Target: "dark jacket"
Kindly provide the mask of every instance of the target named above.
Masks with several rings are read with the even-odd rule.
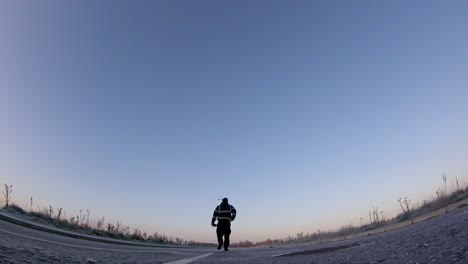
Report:
[[[212,223],[213,225],[215,221],[217,218],[218,222],[222,222],[229,222],[228,223],[234,220],[236,216],[236,210],[233,206],[226,202],[223,202],[215,208],[212,219]]]

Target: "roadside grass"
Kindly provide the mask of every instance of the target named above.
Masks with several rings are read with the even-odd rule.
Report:
[[[145,232],[143,232],[137,228],[132,229],[119,223],[115,224],[107,223],[106,227],[97,228],[97,226],[92,226],[88,224],[81,224],[81,220],[77,221],[75,216],[69,220],[65,219],[58,219],[57,217],[51,216],[48,212],[28,211],[13,203],[11,203],[3,208],[4,212],[21,217],[21,218],[42,224],[48,225],[65,230],[91,235],[122,240],[148,243],[163,244],[180,245],[203,246],[214,246],[214,244],[194,241],[187,241],[177,237],[175,238],[169,237],[163,234],[156,233],[149,235]]]
[[[50,225],[62,229],[70,231],[77,231],[81,233],[106,237],[113,238],[128,240],[134,240],[145,241],[144,237],[131,236],[124,233],[115,231],[111,232],[104,230],[99,230],[88,225],[81,225],[79,222],[73,221],[76,218],[72,218],[72,221],[65,219],[61,219],[55,218],[47,213],[43,212],[32,211],[28,212],[19,206],[15,204],[10,204],[9,206],[3,207],[4,211],[14,215],[18,215],[25,219],[43,224]]]
[[[42,209],[33,210],[33,197],[30,198],[29,210],[26,210],[20,206],[12,202],[12,185],[5,184],[5,189],[3,193],[5,204],[3,211],[9,214],[14,215],[22,219],[31,221],[65,230],[91,235],[122,240],[159,244],[183,245],[200,246],[214,246],[214,244],[195,241],[188,241],[178,237],[174,238],[166,235],[157,233],[149,234],[137,228],[131,228],[119,222],[115,224],[105,222],[104,217],[97,221],[91,221],[89,217],[90,209],[85,212],[81,209],[78,214],[68,219],[64,218],[65,212],[60,208],[55,209],[50,205]]]
[[[294,244],[313,242],[319,242],[323,240],[336,238],[368,231],[396,223],[401,222],[429,213],[445,207],[449,205],[468,198],[468,186],[464,188],[461,188],[456,178],[456,189],[450,193],[447,193],[446,188],[447,175],[444,172],[443,179],[445,186],[444,190],[439,189],[436,191],[437,197],[431,200],[421,202],[423,204],[411,205],[411,201],[406,196],[403,200],[401,197],[398,201],[403,211],[392,219],[384,219],[382,211],[375,207],[369,212],[369,219],[367,224],[362,223],[364,218],[361,218],[361,225],[357,226],[354,226],[350,223],[335,230],[327,231],[323,231],[319,230],[315,232],[304,234],[303,232],[299,233],[294,237],[289,236],[283,239],[269,239],[253,244],[253,246],[266,246]],[[247,241],[242,244],[246,244]]]
[[[468,186],[464,189],[458,189],[451,193],[447,195],[443,193],[439,195],[439,197],[433,200],[429,201],[423,201],[423,203],[410,210],[409,215],[405,215],[405,213],[400,214],[396,217],[399,222],[406,220],[409,216],[409,218],[413,218],[442,208],[450,204],[455,203],[464,199],[468,198]]]

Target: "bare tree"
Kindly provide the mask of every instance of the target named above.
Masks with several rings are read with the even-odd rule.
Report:
[[[62,208],[57,208],[58,212],[57,213],[57,219],[60,220],[62,213]]]
[[[445,194],[447,191],[447,173],[443,173],[442,178],[444,183],[445,189]]]
[[[4,196],[6,201],[6,206],[4,207],[8,207],[11,200],[12,189],[12,185],[10,185],[4,184],[5,190],[6,191],[3,191]]]
[[[89,209],[86,210],[87,212],[86,220],[87,218],[85,226],[88,227],[89,222],[90,210]]]
[[[54,212],[52,206],[49,205],[49,208],[48,213],[49,217],[52,217],[52,215]]]
[[[398,201],[400,205],[400,206],[405,214],[408,214],[410,210],[409,207],[411,200],[408,200],[406,196],[402,202],[402,198],[401,197]],[[405,207],[403,206],[404,204],[405,206]],[[406,206],[406,210],[405,208]]]

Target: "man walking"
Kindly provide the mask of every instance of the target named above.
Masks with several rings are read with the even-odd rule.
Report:
[[[224,250],[227,251],[230,243],[229,237],[231,233],[230,224],[236,217],[236,210],[233,206],[229,204],[227,198],[223,198],[222,203],[215,208],[212,219],[211,224],[213,226],[217,226],[217,230],[216,230],[218,242],[218,251],[224,246]],[[219,220],[217,224],[215,224],[215,220]],[[223,240],[223,235],[224,237],[224,243]]]

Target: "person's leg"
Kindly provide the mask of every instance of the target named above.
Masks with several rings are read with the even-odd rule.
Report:
[[[217,249],[220,250],[223,245],[223,232],[222,228],[219,227],[221,226],[218,226],[216,232],[217,233],[218,247]]]
[[[225,251],[228,251],[228,248],[230,244],[230,237],[231,231],[230,226],[229,224],[226,228],[224,235],[224,247]]]

